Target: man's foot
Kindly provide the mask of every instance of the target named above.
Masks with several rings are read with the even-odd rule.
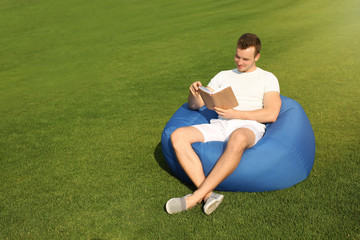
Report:
[[[173,214],[181,212],[187,210],[185,198],[188,196],[192,195],[190,194],[187,195],[181,198],[173,198],[167,201],[166,206],[166,210],[168,214]]]
[[[224,196],[220,194],[214,193],[209,197],[209,198],[205,200],[205,204],[203,208],[205,213],[205,214],[209,215],[216,210],[216,209],[220,204],[223,200]]]

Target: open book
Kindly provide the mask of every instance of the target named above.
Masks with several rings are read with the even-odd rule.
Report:
[[[214,110],[214,106],[226,109],[230,109],[235,107],[238,106],[238,103],[231,86],[227,86],[218,89],[213,93],[208,89],[206,87],[200,86],[199,88],[199,92],[205,104],[208,109]]]

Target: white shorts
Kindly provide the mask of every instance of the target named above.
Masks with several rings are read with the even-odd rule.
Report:
[[[204,138],[204,142],[215,141],[227,141],[234,130],[241,128],[245,128],[249,129],[254,132],[255,136],[255,141],[254,145],[262,138],[265,132],[265,125],[253,120],[249,120],[231,119],[230,120],[224,119],[211,119],[210,124],[206,124],[192,125],[196,128],[203,134]]]

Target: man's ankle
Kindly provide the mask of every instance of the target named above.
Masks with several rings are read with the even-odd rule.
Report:
[[[214,193],[212,191],[207,194],[205,196],[203,200],[203,202],[207,202],[205,201]]]

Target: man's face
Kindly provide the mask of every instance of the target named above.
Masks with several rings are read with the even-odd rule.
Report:
[[[255,64],[258,60],[260,56],[260,54],[257,54],[255,57],[255,47],[250,47],[246,49],[241,49],[237,48],[236,51],[235,57],[235,61],[238,71],[245,73],[246,72],[251,72],[255,70],[256,69],[256,65]]]

